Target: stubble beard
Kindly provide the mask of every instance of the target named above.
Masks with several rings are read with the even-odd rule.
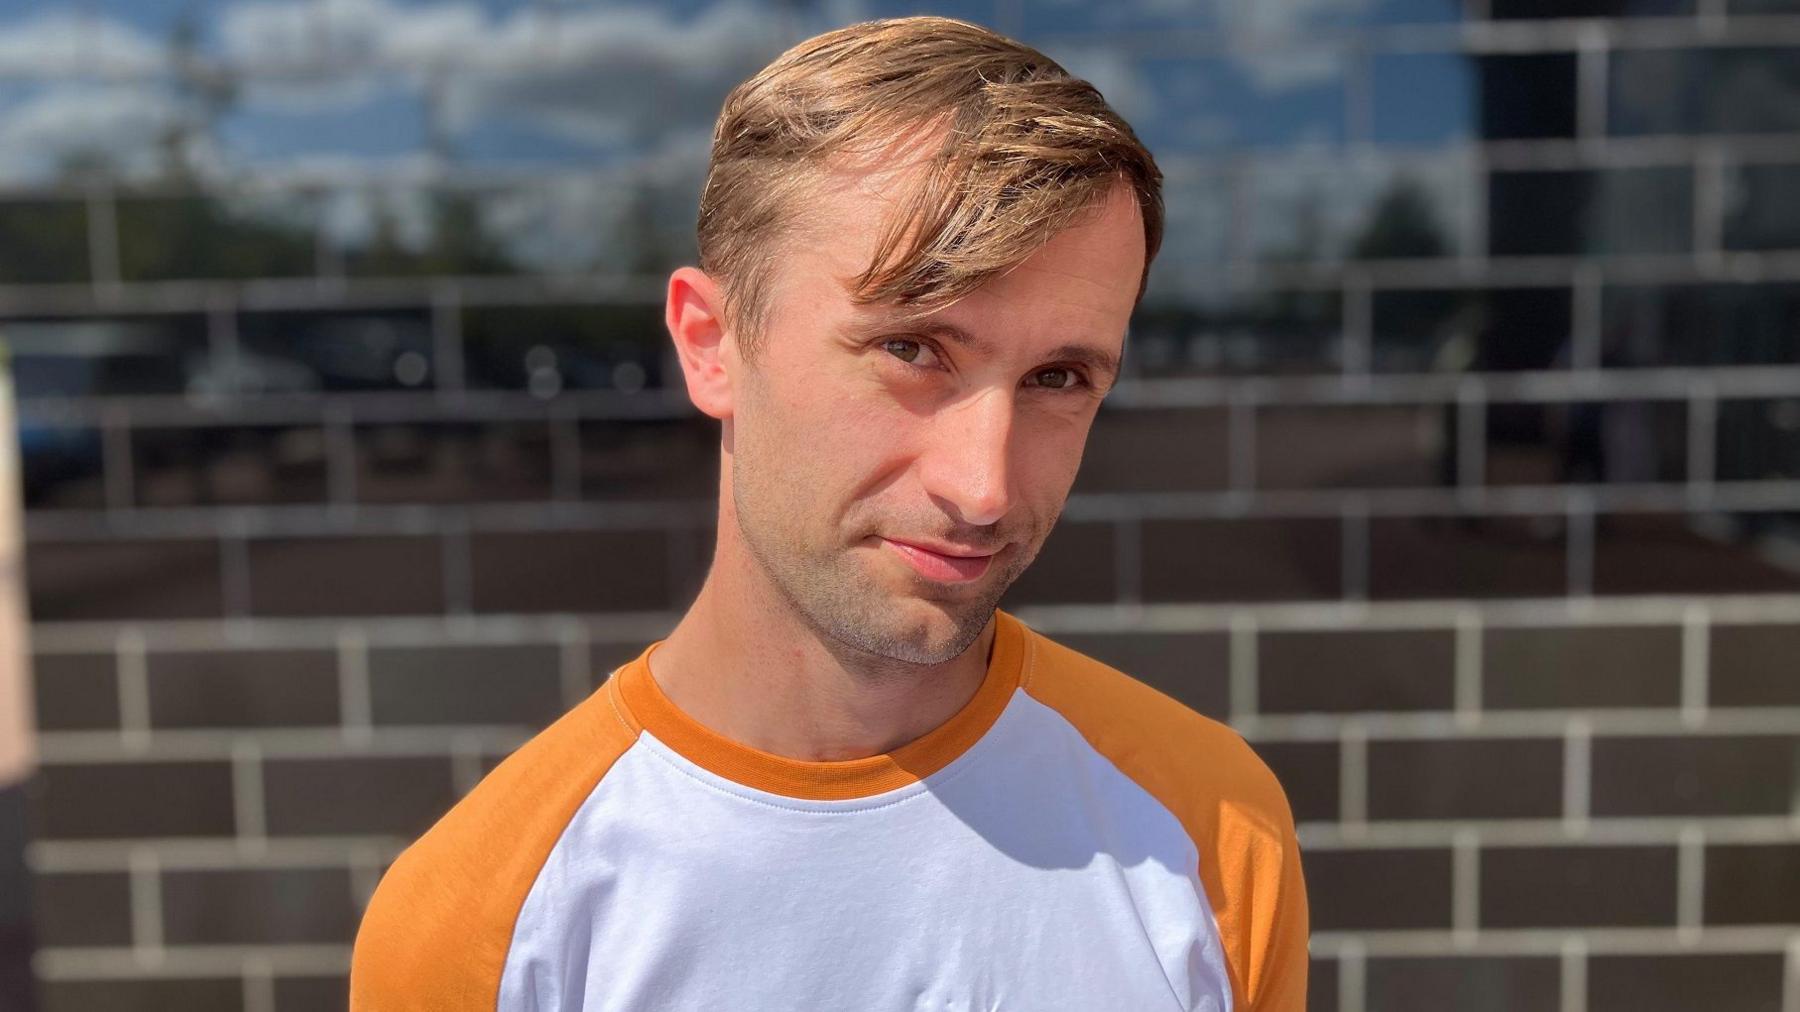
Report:
[[[809,548],[802,537],[763,512],[758,501],[763,497],[747,490],[746,475],[739,475],[732,488],[735,518],[744,545],[791,612],[822,637],[877,662],[875,668],[891,665],[938,666],[959,656],[977,642],[1003,595],[1036,554],[1015,543],[1002,571],[988,574],[980,590],[951,596],[931,596],[928,584],[921,592],[896,596],[877,583],[848,547]],[[780,507],[771,501],[771,513]]]

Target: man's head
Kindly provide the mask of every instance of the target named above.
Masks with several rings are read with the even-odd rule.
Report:
[[[800,44],[730,94],[718,123],[699,221],[701,269],[683,268],[670,278],[667,315],[695,404],[724,423],[719,554],[754,566],[797,617],[842,646],[894,661],[934,665],[958,656],[977,639],[1004,591],[1034,558],[1066,501],[1099,400],[1116,378],[1125,329],[1161,237],[1160,175],[1150,155],[1095,91],[1035,51],[971,25],[934,17],[855,25]]]

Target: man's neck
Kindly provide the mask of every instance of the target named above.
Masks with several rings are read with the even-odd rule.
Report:
[[[994,635],[993,621],[969,650],[941,665],[916,665],[873,657],[823,636],[797,615],[746,553],[724,544],[695,603],[651,660],[652,676],[674,705],[704,726],[732,740],[779,756],[808,761],[839,761],[890,752],[943,724],[972,698],[983,680]]]

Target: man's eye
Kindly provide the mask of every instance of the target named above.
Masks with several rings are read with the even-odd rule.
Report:
[[[1078,384],[1079,376],[1071,369],[1060,367],[1053,367],[1039,370],[1032,375],[1035,385],[1051,389],[1064,389]]]
[[[921,357],[927,353],[924,345],[920,341],[905,339],[888,339],[883,344],[884,350],[905,362],[918,364]]]

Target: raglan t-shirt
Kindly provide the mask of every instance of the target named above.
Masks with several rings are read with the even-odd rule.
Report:
[[[350,983],[353,1010],[840,1010],[1301,1011],[1306,990],[1308,911],[1290,810],[1276,780],[1236,733],[1117,671],[1058,644],[999,611],[987,672],[973,698],[942,726],[890,753],[840,762],[803,762],[759,751],[719,736],[674,707],[649,673],[652,647],[501,764],[392,865],[374,893],[356,939]]]

